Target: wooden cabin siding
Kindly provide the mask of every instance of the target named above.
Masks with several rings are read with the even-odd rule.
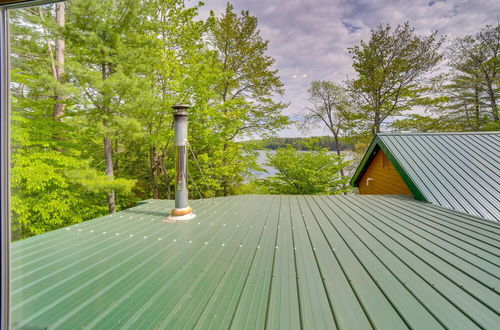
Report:
[[[382,150],[379,150],[371,163],[359,182],[359,194],[384,194],[407,195],[412,195],[412,194],[408,187],[391,162],[383,152]]]

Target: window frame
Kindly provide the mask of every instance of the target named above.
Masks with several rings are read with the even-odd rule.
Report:
[[[60,2],[66,0],[0,0],[0,171],[1,175],[0,186],[0,252],[1,256],[0,311],[0,329],[10,329],[10,76],[10,50],[9,45],[10,41],[9,24],[9,10],[19,8]]]

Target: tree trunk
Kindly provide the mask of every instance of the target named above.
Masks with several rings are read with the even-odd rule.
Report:
[[[341,153],[340,146],[339,142],[338,135],[334,135],[336,152],[339,157],[341,157]],[[343,181],[345,178],[345,173],[343,167],[340,167],[340,174]],[[347,187],[345,182],[342,182],[342,187],[343,189],[346,190]],[[345,195],[348,193],[345,191],[344,192],[343,194]],[[340,161],[339,164],[340,166]]]
[[[372,135],[374,136],[378,133],[380,132],[380,111],[377,109],[374,114],[374,120],[372,130]]]
[[[491,109],[492,109],[493,120],[495,121],[499,121],[499,113],[498,108],[496,102],[496,98],[495,91],[493,87],[493,83],[487,73],[485,73],[485,84],[487,88],[487,93],[490,100]]]
[[[114,175],[113,165],[112,158],[112,143],[111,138],[107,137],[104,137],[105,156],[106,168],[106,175],[112,179],[113,179]],[[115,213],[116,209],[115,202],[115,193],[113,189],[112,190],[108,192],[108,204],[109,212],[111,213]],[[108,126],[107,122],[105,121],[103,125]]]
[[[475,86],[475,121],[476,121],[474,129],[479,129],[481,125],[480,112],[480,105],[479,90],[477,86]]]
[[[57,80],[60,85],[64,84],[65,62],[65,40],[60,35],[58,30],[58,36],[55,43],[55,75]],[[53,116],[56,120],[61,120],[61,118],[64,114],[65,104],[64,102],[65,98],[59,87],[56,87],[55,94],[55,101]],[[58,28],[62,29],[65,24],[65,2],[60,3],[56,4],[56,24]]]
[[[489,91],[488,94],[490,98],[491,107],[492,109],[493,119],[494,121],[498,121],[500,120],[499,116],[499,112],[498,107],[496,101],[495,93],[492,88],[493,87],[489,87]]]
[[[104,115],[103,120],[103,124],[105,128],[104,145],[104,149],[106,168],[106,174],[111,180],[114,179],[113,157],[112,156],[113,151],[111,138],[108,135],[107,129],[110,125],[109,119],[106,118],[106,114],[110,113],[110,109],[105,106],[103,108]],[[110,213],[115,213],[116,209],[115,200],[115,192],[112,188],[108,193],[108,207]],[[111,70],[110,67],[107,71],[107,67],[105,63],[101,64],[102,78],[104,80],[108,78]]]
[[[159,192],[157,178],[157,171],[156,152],[155,147],[151,147],[150,150],[150,168],[151,176],[153,191],[153,197],[156,199],[160,198],[159,197]]]
[[[225,196],[229,196],[231,195],[230,186],[230,181],[228,175],[225,175],[223,178],[222,187],[223,185],[223,195]],[[226,149],[227,151],[228,147],[227,143],[224,143],[223,150],[224,150],[223,155],[227,154],[226,153]],[[224,164],[227,164],[227,160],[224,156]]]

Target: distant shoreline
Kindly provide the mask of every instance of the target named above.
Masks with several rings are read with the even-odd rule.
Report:
[[[279,137],[241,141],[240,143],[254,146],[256,150],[276,150],[290,145],[298,150],[305,151],[309,150],[308,146],[314,141],[314,145],[326,148],[331,151],[336,151],[336,146],[335,139],[331,136],[316,136],[312,137],[299,137],[295,138]],[[349,151],[351,152],[355,150],[353,143],[345,141],[345,139],[339,140],[340,151]]]

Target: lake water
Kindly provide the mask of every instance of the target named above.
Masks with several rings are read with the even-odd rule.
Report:
[[[273,154],[277,152],[274,150],[259,150],[257,160],[258,164],[267,172],[259,172],[255,173],[256,177],[259,178],[263,178],[267,177],[272,176],[278,173],[277,169],[271,166],[265,165],[268,161],[267,158],[267,154]],[[344,151],[346,152],[342,152],[342,154],[346,160],[350,160],[354,159],[354,157],[355,153],[351,151]],[[302,152],[310,152],[308,151],[299,151]]]

